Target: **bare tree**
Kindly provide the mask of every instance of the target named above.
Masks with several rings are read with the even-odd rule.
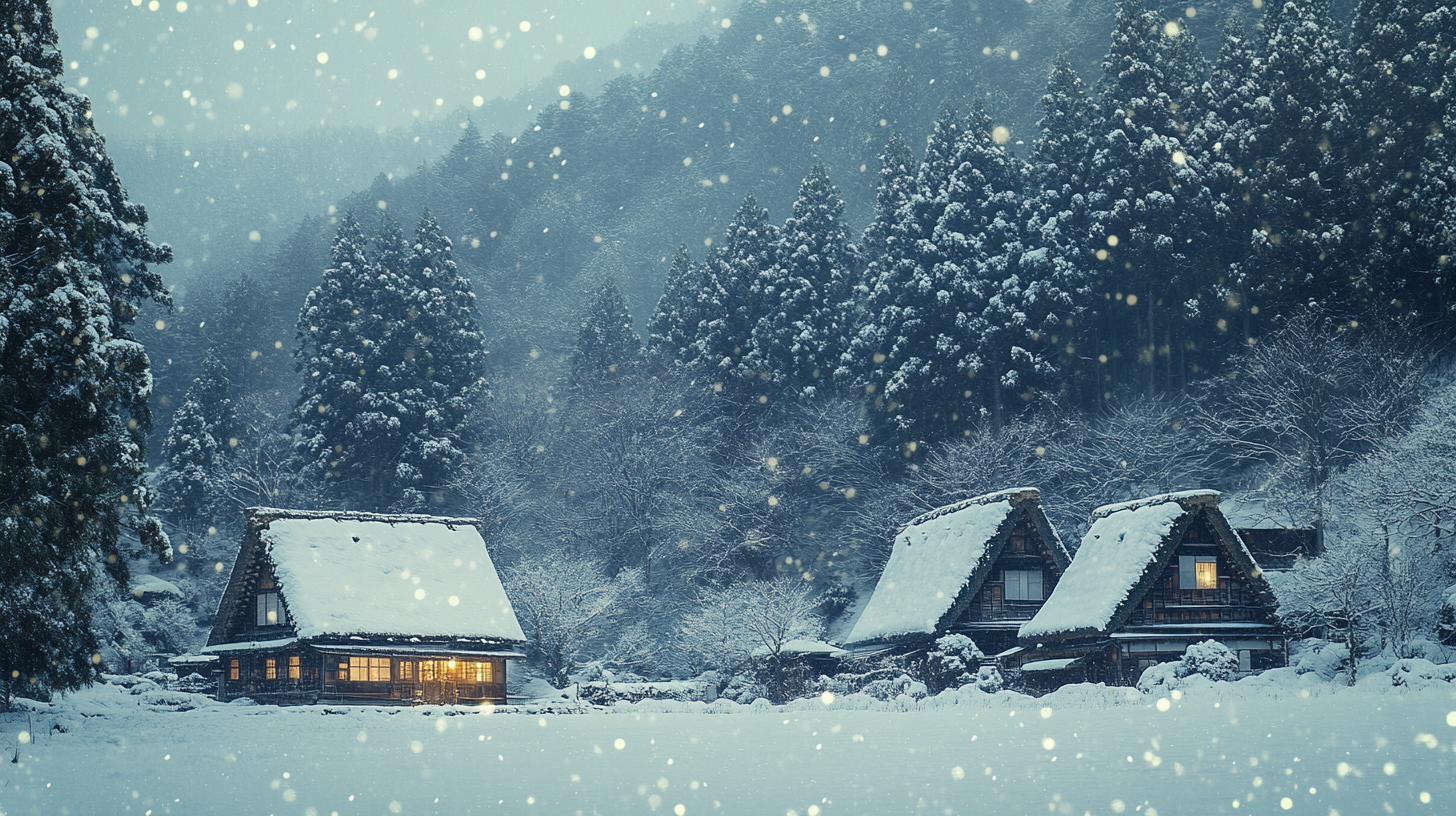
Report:
[[[599,646],[618,622],[635,608],[642,589],[642,576],[639,570],[623,570],[614,578],[607,578],[595,562],[564,558],[536,558],[519,563],[505,571],[504,582],[513,606],[526,631],[529,651],[541,665],[554,685],[564,687],[571,672],[587,649]]]
[[[1338,471],[1409,426],[1418,405],[1426,358],[1412,336],[1399,326],[1380,329],[1360,328],[1355,321],[1341,320],[1312,306],[1292,316],[1263,342],[1251,346],[1233,363],[1229,376],[1204,383],[1203,393],[1194,402],[1200,423],[1213,442],[1226,448],[1234,466],[1264,465],[1288,479],[1321,530],[1327,517],[1326,486]]]

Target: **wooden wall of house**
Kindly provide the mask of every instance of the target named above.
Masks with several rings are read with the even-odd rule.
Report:
[[[1205,516],[1201,514],[1189,524],[1173,556],[1127,622],[1127,626],[1155,626],[1161,624],[1175,624],[1233,622],[1273,622],[1273,610],[1263,605],[1240,566],[1231,561],[1224,547],[1220,545],[1211,525]],[[1217,558],[1217,587],[1212,589],[1180,589],[1179,556],[1213,556]]]
[[[1060,575],[1050,551],[1037,528],[1031,521],[1028,514],[1024,514],[991,568],[986,579],[963,615],[962,621],[968,623],[1030,620],[1041,607],[1054,588]],[[1003,573],[1008,570],[1040,570],[1042,577],[1042,600],[1008,600]]]
[[[458,658],[454,661],[411,656],[369,655],[376,663],[366,666],[350,661],[350,656],[322,653],[309,647],[282,650],[223,655],[219,698],[224,701],[248,696],[260,702],[281,704],[332,701],[384,704],[476,704],[486,702],[498,704],[506,702],[506,661],[502,658]],[[297,658],[296,671],[290,671],[290,658]]]

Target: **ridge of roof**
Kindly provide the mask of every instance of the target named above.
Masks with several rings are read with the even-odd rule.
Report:
[[[1095,509],[1089,519],[1096,521],[1118,512],[1141,509],[1171,502],[1177,502],[1186,510],[1192,507],[1211,503],[1217,505],[1222,495],[1219,491],[1204,489],[1182,491],[1166,493],[1113,504],[1104,505]]]
[[[928,511],[914,518],[904,525],[901,531],[959,511],[971,506],[995,503],[1001,501],[1010,501],[1014,503],[1025,501],[1039,501],[1040,497],[1039,487],[1021,487],[1001,490],[966,499]]]

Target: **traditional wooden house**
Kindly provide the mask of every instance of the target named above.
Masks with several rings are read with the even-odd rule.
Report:
[[[1143,670],[1156,663],[1178,660],[1190,644],[1213,638],[1238,653],[1241,671],[1253,671],[1285,665],[1287,639],[1277,620],[1274,593],[1242,539],[1233,531],[1219,510],[1218,492],[1194,491],[1162,495],[1100,508],[1092,514],[1092,524],[1064,577],[1036,615],[1019,629],[1022,648],[1003,658],[1009,668],[1019,669],[1029,687],[1049,688],[1068,682],[1136,683]]]
[[[219,700],[249,697],[262,702],[297,703],[331,701],[385,704],[505,702],[507,660],[524,656],[515,650],[525,638],[473,519],[343,512],[307,512],[250,507],[240,549],[207,646],[201,651],[220,658]]]
[[[1072,559],[1042,510],[1037,488],[1021,488],[979,496],[932,511],[912,520],[895,538],[891,555],[873,593],[845,642],[859,656],[889,651],[908,652],[923,648],[937,638],[953,632],[969,636],[986,655],[1015,646],[1018,627],[1038,611]]]

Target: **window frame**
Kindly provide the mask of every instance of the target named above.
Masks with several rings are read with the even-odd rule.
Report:
[[[279,679],[278,674],[278,662],[276,657],[272,656],[265,657],[264,675],[264,679],[270,681],[275,681]]]
[[[301,677],[301,656],[297,654],[289,654],[287,662],[287,679],[292,680],[299,680]]]
[[[255,623],[258,628],[284,626],[288,624],[287,614],[282,602],[280,593],[275,589],[263,589],[256,594]],[[269,621],[269,614],[273,619]]]
[[[1002,575],[1002,581],[1004,588],[1004,596],[1007,601],[1036,602],[1045,601],[1045,587],[1044,572],[1040,570],[1018,569],[1004,569]]]
[[[1219,588],[1218,573],[1218,555],[1178,555],[1179,589],[1184,590],[1207,590]],[[1207,570],[1200,569],[1199,565],[1212,564],[1211,568]],[[1207,584],[1203,583],[1203,579],[1208,575],[1212,575]]]

